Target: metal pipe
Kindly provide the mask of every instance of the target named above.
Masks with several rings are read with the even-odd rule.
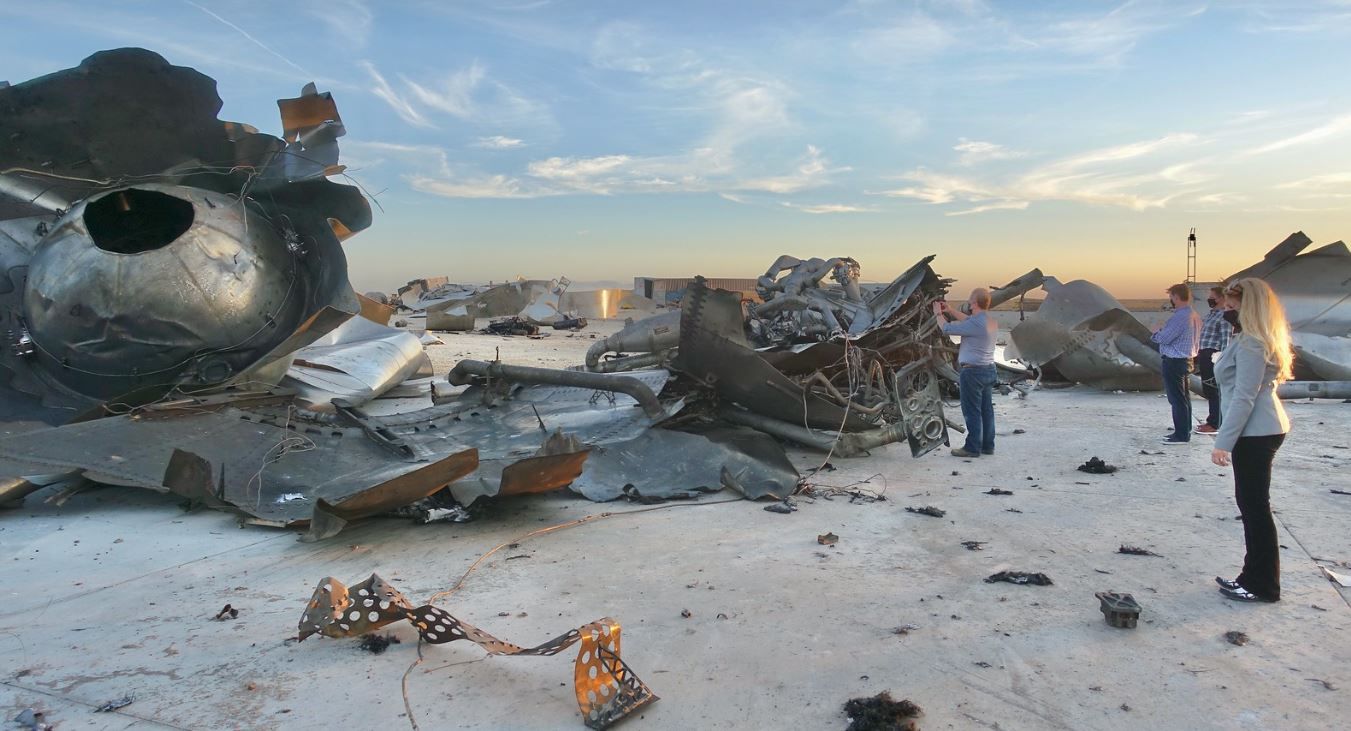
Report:
[[[540,368],[474,360],[462,360],[448,373],[447,380],[453,385],[466,385],[475,377],[494,379],[517,383],[550,385],[583,388],[623,393],[632,397],[641,405],[647,415],[655,420],[664,418],[666,414],[655,394],[642,381],[623,375]]]
[[[601,357],[608,352],[618,352],[653,353],[678,347],[680,339],[680,311],[676,310],[646,318],[633,323],[619,331],[594,344],[588,349],[585,360],[587,370],[594,371],[598,369]]]
[[[725,407],[719,410],[720,416],[728,421],[752,428],[796,443],[826,451],[833,449],[835,454],[845,457],[861,456],[869,450],[906,439],[904,423],[900,423],[866,431],[841,433],[827,435],[790,423],[741,409]]]
[[[651,366],[662,365],[671,355],[673,351],[665,350],[660,352],[643,354],[601,361],[595,368],[589,368],[590,371],[600,373],[612,373],[637,369]]]

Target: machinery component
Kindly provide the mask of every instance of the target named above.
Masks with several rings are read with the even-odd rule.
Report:
[[[494,362],[466,360],[458,362],[448,375],[448,380],[453,385],[464,385],[471,382],[471,376],[494,380],[532,384],[543,384],[623,393],[630,396],[640,404],[648,416],[655,420],[665,418],[666,412],[650,388],[640,380],[626,376],[510,365]]]
[[[1136,628],[1141,611],[1141,607],[1131,594],[1114,592],[1099,592],[1094,595],[1100,600],[1100,610],[1103,614],[1107,623],[1112,627],[1132,629]]]
[[[537,646],[526,648],[502,641],[431,604],[414,607],[408,599],[373,573],[366,581],[349,588],[331,576],[320,581],[300,620],[298,639],[302,641],[315,634],[336,638],[356,637],[404,619],[415,626],[422,640],[431,644],[441,644],[462,640],[473,642],[491,655],[528,656],[553,656],[580,642],[574,666],[574,691],[585,725],[593,729],[605,729],[658,699],[621,659],[621,625],[607,617],[567,632]]]

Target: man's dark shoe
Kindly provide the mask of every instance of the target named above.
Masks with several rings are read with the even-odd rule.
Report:
[[[1173,445],[1183,445],[1191,443],[1189,438],[1181,438],[1173,436],[1162,438],[1162,444]]]
[[[975,458],[980,456],[980,454],[975,452],[971,452],[961,447],[951,449],[951,454],[954,456],[966,458]]]
[[[982,455],[992,455],[994,454],[994,450],[986,450],[982,449],[981,452]]]

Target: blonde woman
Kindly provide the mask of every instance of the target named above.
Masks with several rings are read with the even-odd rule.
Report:
[[[1215,364],[1215,377],[1220,389],[1223,411],[1211,461],[1220,466],[1234,465],[1235,497],[1244,525],[1246,552],[1242,571],[1234,581],[1216,577],[1224,596],[1237,601],[1275,602],[1280,600],[1279,544],[1269,499],[1272,463],[1289,429],[1289,421],[1275,390],[1278,384],[1291,378],[1293,356],[1288,325],[1282,305],[1268,285],[1260,279],[1248,278],[1236,282],[1226,291],[1231,309],[1224,315],[1234,327],[1234,336]]]

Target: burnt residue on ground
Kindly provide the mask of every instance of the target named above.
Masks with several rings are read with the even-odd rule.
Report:
[[[1002,571],[985,578],[986,583],[1004,582],[1021,585],[1049,586],[1053,584],[1052,580],[1043,573],[1033,573],[1017,571]]]
[[[1244,633],[1240,631],[1229,631],[1225,633],[1224,638],[1231,644],[1238,646],[1246,645],[1249,641],[1249,637]]]
[[[966,540],[961,542],[961,545],[968,550],[975,551],[984,550],[984,546],[989,542],[983,541]]]
[[[885,691],[873,697],[851,699],[844,704],[844,710],[851,722],[846,731],[919,731],[918,720],[922,715],[922,709],[909,700],[896,701]]]
[[[905,511],[909,512],[938,518],[945,516],[945,511],[933,506],[928,506],[918,507],[908,506]]]
[[[1110,474],[1118,471],[1118,467],[1107,463],[1095,455],[1077,468],[1080,471],[1092,474]]]
[[[362,636],[361,640],[358,646],[362,650],[375,654],[381,654],[388,649],[390,645],[397,644],[401,642],[397,637],[387,634],[384,635],[373,633]]]
[[[991,495],[1004,496],[1010,496],[1014,494],[1012,491],[999,488],[992,488],[983,494]]]
[[[1161,557],[1161,555],[1147,549],[1135,546],[1127,545],[1122,544],[1118,549],[1117,553],[1131,555],[1146,556]]]

